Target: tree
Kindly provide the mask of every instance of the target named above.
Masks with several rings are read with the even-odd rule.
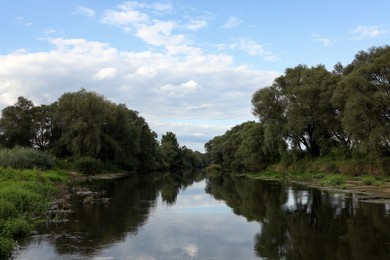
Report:
[[[50,105],[43,105],[32,108],[32,127],[31,125],[32,134],[30,142],[34,148],[38,148],[40,150],[46,150],[53,147],[61,136],[61,130],[55,118],[55,114],[57,103],[54,103]]]
[[[17,146],[31,147],[31,140],[33,136],[32,125],[32,111],[34,106],[33,102],[21,96],[19,96],[17,102],[12,106],[8,106],[2,110],[2,116],[0,120],[0,129],[1,139],[4,146],[10,148]]]
[[[101,141],[102,125],[106,122],[109,115],[106,102],[103,97],[93,92],[87,92],[84,88],[79,91],[72,93],[66,93],[61,96],[58,102],[57,116],[61,121],[61,126],[64,132],[61,138],[67,149],[77,157],[88,156],[96,158],[101,149]]]
[[[181,151],[175,134],[171,132],[168,132],[164,135],[162,135],[161,142],[161,150],[164,157],[169,166],[168,167],[173,170],[179,169],[183,167],[183,162],[181,154]]]
[[[340,112],[339,116],[345,131],[349,135],[352,140],[352,147],[364,154],[374,157],[380,155],[390,155],[390,46],[370,48],[368,52],[362,51],[358,53],[352,63],[343,69],[343,79],[337,87],[333,97],[334,104],[339,108]]]
[[[337,121],[335,121],[336,110],[332,107],[331,100],[333,90],[336,85],[339,78],[338,76],[327,71],[324,66],[320,65],[309,68],[303,65],[299,65],[295,67],[286,69],[285,75],[278,77],[272,86],[258,91],[254,95],[252,99],[252,103],[254,107],[253,112],[260,120],[264,124],[265,130],[265,144],[270,148],[282,150],[285,145],[284,141],[289,144],[293,150],[304,151],[313,156],[317,156],[328,153],[332,147],[337,146],[337,139],[334,133],[337,125]]]

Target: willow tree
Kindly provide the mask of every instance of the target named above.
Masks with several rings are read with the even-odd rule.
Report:
[[[352,148],[363,154],[372,156],[385,155],[390,155],[390,46],[372,48],[367,51],[362,51],[358,53],[352,63],[343,69],[343,78],[336,90],[333,99],[334,104],[340,109],[340,117],[345,131],[350,137],[352,141]]]
[[[96,157],[101,149],[101,136],[103,123],[106,123],[109,115],[107,107],[107,101],[101,96],[93,92],[87,92],[84,88],[79,91],[72,93],[64,93],[59,99],[58,104],[57,115],[61,122],[61,126],[63,130],[62,143],[64,143],[69,151],[77,157],[86,156]]]
[[[254,108],[253,112],[260,120],[264,124],[265,130],[265,142],[267,146],[280,149],[288,143],[293,149],[306,152],[313,156],[317,156],[329,152],[331,148],[337,144],[337,139],[334,132],[337,128],[336,111],[331,102],[333,91],[339,79],[339,76],[326,70],[324,66],[321,65],[309,68],[304,65],[299,65],[293,68],[289,68],[285,71],[285,75],[276,78],[272,86],[259,90],[253,95],[252,102]]]

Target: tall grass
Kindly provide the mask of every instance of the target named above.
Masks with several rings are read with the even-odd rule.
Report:
[[[49,169],[53,167],[55,163],[54,157],[48,154],[31,148],[20,147],[16,147],[11,149],[0,149],[0,164],[3,168],[10,167],[17,169],[36,169],[34,168],[43,169]]]
[[[58,192],[55,183],[60,182],[66,182],[67,178],[66,172],[58,170],[43,171],[36,169],[24,170],[0,167],[0,255],[9,255],[16,244],[14,238],[25,236],[29,234],[33,228],[34,224],[34,220],[40,217],[44,217],[49,208],[49,203]]]

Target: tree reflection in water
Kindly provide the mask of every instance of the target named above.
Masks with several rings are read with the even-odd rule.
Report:
[[[73,197],[72,201],[74,213],[67,223],[47,226],[41,233],[50,234],[58,254],[63,255],[72,255],[77,254],[81,256],[89,256],[93,255],[100,250],[125,239],[127,235],[132,233],[136,234],[140,228],[146,223],[151,211],[156,207],[158,195],[161,194],[162,200],[169,205],[174,204],[180,190],[185,188],[197,181],[203,179],[205,175],[199,172],[183,172],[162,174],[142,174],[112,181],[96,181],[91,184],[91,190],[98,191],[104,191],[110,198],[109,203],[105,204],[99,203],[95,203],[91,205],[84,205],[81,198],[77,196]]]
[[[389,210],[385,204],[378,204],[355,201],[346,194],[338,194],[297,186],[286,187],[283,183],[272,181],[263,181],[225,175],[208,179],[206,191],[219,200],[224,200],[233,210],[235,214],[244,216],[250,221],[255,220],[261,224],[261,228],[255,237],[254,250],[259,257],[267,259],[390,259],[390,223]]]

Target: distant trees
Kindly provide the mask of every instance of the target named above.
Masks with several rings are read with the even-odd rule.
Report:
[[[336,150],[346,151],[351,157],[356,155],[372,158],[380,156],[390,156],[390,46],[370,48],[367,52],[362,51],[357,54],[351,64],[345,67],[338,63],[330,73],[322,64],[311,68],[301,64],[293,68],[288,68],[283,75],[275,79],[271,86],[262,88],[255,92],[252,98],[253,114],[259,119],[260,123],[248,122],[234,127],[223,135],[215,138],[206,143],[205,148],[212,163],[219,164],[225,168],[234,171],[251,171],[262,168],[268,163],[277,161],[292,154],[315,157],[327,155]]]
[[[195,152],[188,148],[184,146],[180,147],[175,134],[171,132],[168,132],[164,135],[162,135],[160,150],[166,164],[165,167],[166,167],[172,170],[184,169],[195,168],[204,168],[205,164],[202,153]]]
[[[262,170],[270,163],[278,160],[278,154],[269,150],[268,149],[264,142],[264,127],[261,123],[253,122],[246,122],[232,128],[223,135],[214,138],[205,144],[206,151],[210,158],[211,163],[221,165],[225,169],[236,172],[245,172],[249,171],[253,172]]]
[[[4,108],[0,120],[0,146],[10,148],[17,146],[30,147],[47,151],[57,156],[65,158],[71,157],[75,160],[82,158],[90,158],[99,160],[108,164],[112,164],[127,170],[150,171],[166,169],[178,169],[203,166],[198,154],[187,148],[180,148],[175,136],[172,132],[162,136],[161,148],[157,140],[157,134],[151,130],[145,120],[135,111],[129,109],[123,104],[115,104],[96,93],[82,89],[77,92],[64,93],[55,103],[48,105],[35,106],[32,102],[23,97],[19,97],[15,105]]]

